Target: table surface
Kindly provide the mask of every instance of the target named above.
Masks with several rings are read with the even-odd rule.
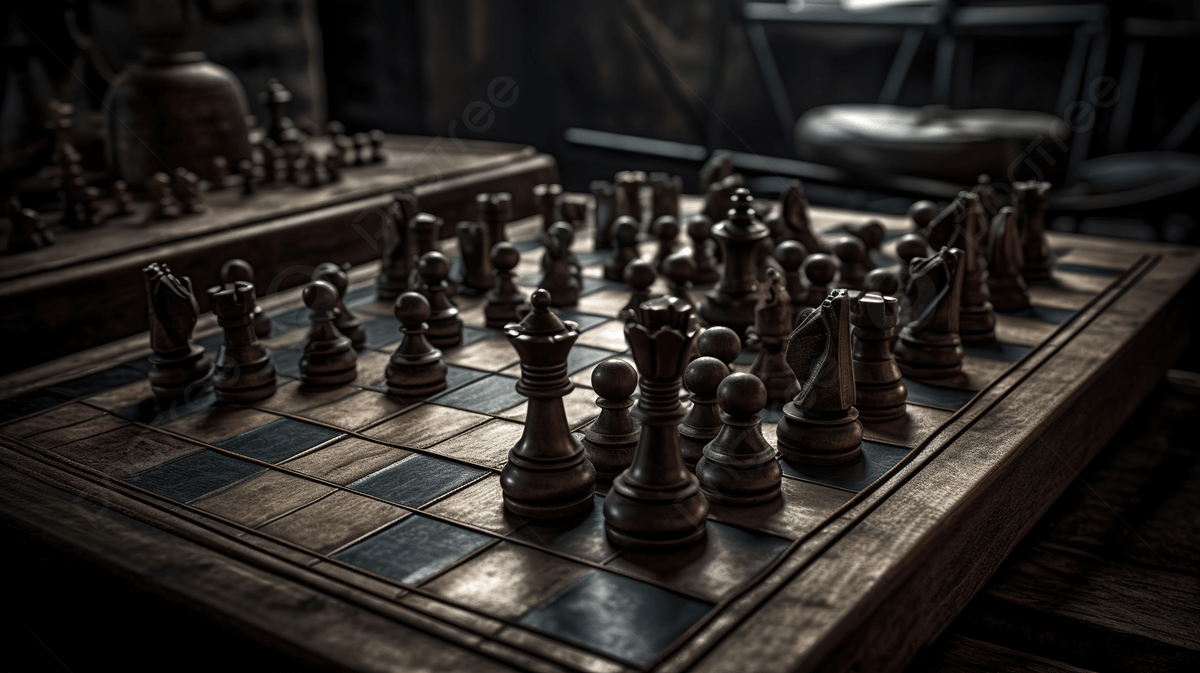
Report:
[[[374,300],[375,264],[353,269],[348,304],[366,320],[368,339],[353,385],[326,391],[305,390],[295,378],[307,321],[293,290],[264,301],[275,325],[266,342],[281,375],[278,393],[255,405],[216,407],[206,398],[165,411],[154,408],[145,375],[146,338],[134,337],[2,379],[17,396],[0,403],[0,477],[4,516],[31,533],[67,544],[137,577],[154,573],[164,558],[178,571],[164,582],[168,591],[311,656],[364,671],[392,667],[575,670],[728,670],[897,669],[949,621],[1156,381],[1192,328],[1184,290],[1195,277],[1200,258],[1194,249],[1050,234],[1056,263],[1053,281],[1032,286],[1033,310],[998,317],[996,346],[967,348],[964,376],[935,386],[910,380],[907,418],[865,427],[864,458],[846,467],[817,468],[786,464],[782,500],[755,508],[712,507],[705,544],[668,555],[636,554],[609,546],[599,509],[552,526],[522,521],[503,510],[497,474],[523,429],[525,402],[515,391],[518,357],[499,331],[485,329],[480,299],[459,296],[465,344],[446,350],[451,389],[430,400],[397,400],[384,394],[383,369],[400,336],[389,305]],[[565,400],[570,426],[580,432],[598,414],[589,380],[594,364],[625,352],[622,325],[613,319],[628,291],[601,278],[602,253],[593,253],[585,232],[575,241],[586,279],[578,307],[560,313],[581,325],[568,368],[577,387]],[[539,267],[538,220],[532,217],[509,226],[522,253],[520,285],[532,291]],[[813,208],[814,229],[828,233],[867,214]],[[876,217],[890,230],[883,257],[907,227],[901,218]],[[199,343],[216,348],[215,321],[206,315],[198,327]],[[773,440],[778,408],[764,411],[764,435]],[[82,496],[104,514],[83,516],[72,500]]]

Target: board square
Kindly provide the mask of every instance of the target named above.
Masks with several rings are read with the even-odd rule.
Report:
[[[903,417],[882,423],[874,422],[864,423],[864,439],[877,442],[913,448],[918,446],[946,422],[952,414],[950,411],[911,403],[907,408],[907,413]]]
[[[317,387],[304,385],[301,381],[289,381],[278,386],[276,393],[269,397],[253,404],[255,407],[272,411],[277,413],[298,414],[303,411],[338,401],[357,392],[353,386]],[[364,376],[360,358],[359,376]]]
[[[66,427],[80,423],[102,415],[103,411],[90,406],[78,403],[72,403],[32,417],[0,427],[0,434],[19,439]]]
[[[708,612],[711,606],[707,603],[683,596],[622,575],[594,569],[543,604],[520,618],[521,624],[609,656],[640,666],[648,665],[669,645]]]
[[[495,617],[514,620],[553,596],[589,571],[589,567],[536,549],[506,541],[502,541],[425,584],[424,588],[436,595]]]
[[[125,481],[176,501],[187,503],[266,469],[258,465],[210,450],[202,450],[187,456],[129,476]]]
[[[826,521],[828,517],[854,495],[850,492],[796,479],[783,479],[781,486],[782,497],[770,502],[751,507],[722,506],[714,504],[710,506],[710,519],[752,530],[765,532],[791,540],[797,539],[810,532]]]
[[[484,470],[470,467],[424,454],[414,454],[349,484],[349,488],[408,507],[419,508],[448,493],[487,474]]]
[[[1007,314],[1013,316],[1031,318],[1047,323],[1055,325],[1060,325],[1066,322],[1076,315],[1079,311],[1062,308],[1057,308],[1046,306],[1034,305],[1027,309]]]
[[[592,509],[563,519],[550,521],[532,521],[513,532],[509,537],[584,559],[601,563],[617,555],[617,550],[609,544],[604,530],[603,497],[596,495]]]
[[[969,356],[1009,363],[1014,363],[1020,360],[1031,351],[1033,347],[995,341],[989,344],[964,344],[964,353]]]
[[[629,347],[625,337],[624,324],[617,320],[610,320],[583,333],[577,341],[575,347],[584,346],[599,348],[618,353],[627,351]]]
[[[224,335],[223,330],[217,330],[216,332],[203,336],[194,339],[194,342],[204,348],[210,357],[215,357],[224,343]],[[289,330],[281,328],[273,318],[271,336],[276,336],[284,334]]]
[[[197,499],[193,504],[209,512],[247,526],[256,527],[312,502],[334,491],[333,487],[275,470],[269,470],[244,480],[214,494]]]
[[[492,531],[505,536],[525,523],[523,519],[512,513],[504,507],[499,475],[490,475],[484,479],[456,492],[426,508],[429,513]]]
[[[589,314],[615,317],[629,301],[630,291],[617,288],[607,288],[580,298],[577,308],[578,311]]]
[[[364,321],[362,325],[366,336],[366,348],[377,349],[399,342],[403,335],[400,330],[400,325],[396,319],[378,318]]]
[[[165,401],[155,397],[150,397],[129,405],[116,409],[113,413],[132,422],[158,427],[195,415],[211,411],[216,403],[215,393],[208,390],[191,399]]]
[[[431,400],[438,404],[486,414],[495,414],[514,407],[525,401],[525,397],[516,392],[516,379],[504,376],[492,375],[436,397]]]
[[[575,344],[570,351],[567,360],[567,364],[568,374],[574,374],[586,368],[589,368],[604,360],[617,355],[612,351]]]
[[[407,516],[411,513],[394,505],[347,491],[339,490],[329,495],[275,520],[260,528],[262,532],[284,539],[322,554],[328,554]]]
[[[410,455],[410,451],[389,446],[358,437],[348,437],[280,464],[288,469],[341,485],[348,484],[395,463]]]
[[[138,426],[126,425],[119,428],[80,440],[61,445],[53,449],[55,453],[98,470],[106,475],[122,477],[152,469],[169,461],[201,451],[201,446]]]
[[[932,385],[904,378],[904,383],[908,390],[908,402],[925,405],[952,411],[956,411],[964,406],[977,394],[972,391]]]
[[[295,330],[307,330],[310,324],[308,317],[310,311],[305,306],[285,311],[271,316],[271,328],[270,337],[276,337]],[[217,347],[221,346],[221,342],[217,342]]]
[[[85,397],[118,388],[140,380],[145,380],[146,374],[140,370],[122,365],[115,367],[64,383],[54,385],[49,389],[68,398]]]
[[[220,448],[268,463],[278,463],[304,452],[339,436],[340,431],[288,418],[281,418],[270,423],[253,429],[217,444]]]
[[[459,460],[495,470],[500,470],[507,461],[509,451],[520,439],[525,429],[525,424],[499,419],[493,419],[477,427],[431,447],[427,450],[438,455]]]
[[[412,449],[424,449],[488,420],[487,416],[432,404],[423,404],[365,431],[364,434],[379,441],[393,444]]]
[[[859,492],[868,486],[894,466],[907,455],[909,449],[863,440],[861,457],[849,463],[838,465],[803,465],[785,460],[780,461],[786,476],[852,492]]]
[[[47,389],[42,389],[20,394],[0,402],[0,424],[32,414],[68,401],[69,397],[63,394]]]
[[[122,386],[87,397],[87,403],[111,411],[149,400],[157,401],[147,377],[141,379]],[[187,397],[195,397],[203,392],[194,390]]]
[[[612,320],[612,317],[608,317],[596,315],[565,309],[555,309],[554,312],[562,320],[566,321],[568,320],[578,323],[578,329],[582,332]]]
[[[519,361],[517,353],[504,337],[495,333],[488,337],[469,345],[443,350],[443,359],[449,364],[492,372],[500,370]]]
[[[397,523],[333,555],[336,559],[404,584],[416,585],[491,541],[492,537],[419,515],[413,515],[404,518]]]
[[[303,356],[303,350],[296,348],[284,349],[271,350],[270,353],[271,360],[279,376],[299,379],[301,376],[299,365],[300,361]]]
[[[109,414],[103,415],[63,427],[44,431],[24,438],[25,442],[40,448],[52,448],[64,444],[95,436],[130,424],[125,419]]]
[[[349,430],[358,430],[375,424],[382,420],[397,415],[414,404],[410,401],[406,401],[374,390],[362,390],[346,398],[301,412],[301,415],[319,422]]]

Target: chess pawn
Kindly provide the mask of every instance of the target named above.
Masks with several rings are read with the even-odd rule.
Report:
[[[316,386],[334,386],[346,384],[357,377],[357,356],[351,340],[339,332],[334,324],[338,312],[339,294],[334,286],[322,280],[317,280],[307,284],[302,293],[302,298],[306,306],[312,310],[310,316],[311,326],[299,365],[301,380],[304,384]]]
[[[604,263],[604,277],[609,280],[619,282],[623,280],[623,276],[626,266],[638,258],[637,245],[637,240],[639,225],[635,219],[626,215],[617,218],[613,226],[613,238],[616,246],[612,257]]]
[[[876,292],[867,292],[852,302],[851,331],[853,342],[853,367],[856,396],[855,406],[863,423],[883,422],[906,416],[907,389],[892,354],[891,343],[899,318],[899,302],[895,297],[882,295]]]
[[[419,291],[429,302],[432,311],[427,321],[429,326],[426,332],[429,342],[440,349],[460,345],[462,338],[463,324],[457,308],[451,303],[446,295],[449,270],[449,261],[441,252],[433,251],[423,254],[417,266],[417,271],[422,279]]]
[[[182,211],[193,213],[199,213],[204,211],[204,206],[200,198],[199,176],[183,167],[175,169],[175,178],[171,183],[176,199],[182,206]]]
[[[962,343],[990,343],[995,341],[995,318],[987,284],[988,273],[986,259],[982,253],[982,233],[988,226],[982,203],[976,194],[970,192],[966,195],[967,215],[958,239],[958,245],[963,251],[963,284],[959,314],[959,333]]]
[[[631,288],[630,298],[618,315],[621,320],[626,314],[637,309],[642,303],[651,299],[652,295],[649,289],[657,279],[653,268],[649,262],[638,259],[626,266],[623,278],[624,282]]]
[[[368,134],[368,138],[370,146],[370,152],[369,159],[370,163],[384,163],[386,158],[383,148],[385,138],[385,134],[380,129],[372,129]]]
[[[753,198],[748,189],[738,187],[731,197],[728,218],[714,226],[713,233],[722,247],[725,266],[721,280],[716,290],[708,294],[702,303],[700,313],[707,324],[727,326],[742,334],[754,321],[754,312],[759,290],[755,266],[755,254],[762,241],[768,237],[769,231],[757,218],[753,206]]]
[[[808,292],[803,306],[814,307],[820,306],[830,292],[833,283],[838,274],[840,264],[837,258],[827,254],[819,253],[808,255],[802,266],[802,270],[808,281]]]
[[[782,190],[780,198],[781,213],[785,226],[784,239],[798,241],[809,254],[825,253],[829,252],[827,248],[819,242],[812,232],[808,211],[809,205],[804,194],[802,183],[797,180],[793,180]]]
[[[480,222],[465,221],[457,223],[457,232],[460,252],[464,270],[462,284],[476,291],[486,291],[495,284],[494,273],[489,257],[491,246],[488,241],[486,227]]]
[[[522,375],[516,386],[516,391],[529,398],[524,430],[521,438],[509,453],[509,459],[502,472],[501,479],[505,507],[519,516],[535,519],[560,518],[593,508],[596,471],[587,458],[581,442],[571,433],[562,398],[575,388],[567,376],[567,360],[571,348],[579,337],[578,324],[561,320],[549,310],[552,299],[545,289],[537,289],[530,298],[531,312],[520,322],[505,327],[505,335],[519,355]]]
[[[1045,213],[1051,183],[1042,181],[1014,182],[1012,186],[1016,193],[1016,202],[1019,228],[1023,242],[1022,251],[1024,262],[1021,273],[1026,281],[1037,281],[1049,279],[1052,266],[1052,259],[1045,233]]]
[[[727,327],[719,326],[712,326],[703,331],[697,341],[696,351],[700,357],[711,357],[717,359],[728,367],[739,357],[742,347],[741,340],[733,330]]]
[[[222,190],[226,185],[226,181],[229,175],[229,162],[224,156],[218,155],[212,158],[210,164],[210,176],[209,174],[210,189],[215,190]]]
[[[717,405],[717,391],[720,384],[730,373],[729,365],[714,357],[701,356],[695,359],[686,368],[683,379],[683,384],[690,394],[691,407],[679,427],[681,451],[686,468],[694,474],[697,464],[703,456],[704,447],[716,437],[724,426]]]
[[[126,215],[133,212],[132,204],[133,200],[132,194],[130,193],[128,184],[123,180],[115,180],[113,183],[113,194],[117,207],[115,215]]]
[[[669,294],[676,297],[689,306],[694,312],[697,307],[689,292],[692,286],[692,280],[695,275],[695,265],[688,251],[680,251],[667,257],[662,264],[661,271],[669,282]]]
[[[237,403],[250,403],[264,399],[274,394],[276,387],[276,371],[271,361],[269,351],[259,343],[254,331],[252,314],[256,301],[254,286],[250,283],[238,281],[229,286],[216,286],[209,288],[208,293],[220,326],[224,329],[224,342],[218,356],[213,381],[218,401]]]
[[[784,285],[793,307],[794,316],[804,305],[808,295],[803,289],[800,270],[808,255],[802,244],[794,240],[785,240],[776,247],[774,255],[784,273]]]
[[[573,234],[570,225],[564,222],[558,222],[551,227],[543,259],[544,272],[539,283],[539,288],[547,290],[551,297],[555,307],[565,307],[577,305],[581,284],[579,277],[573,273],[569,260],[570,256],[570,245]]]
[[[913,259],[910,279],[907,289],[915,319],[902,328],[895,349],[894,355],[902,373],[907,376],[920,379],[939,379],[955,376],[961,371],[964,352],[959,334],[959,311],[964,267],[962,250],[943,247],[939,253],[928,258]]]
[[[249,196],[255,194],[255,170],[254,163],[249,159],[243,159],[239,161],[237,168],[241,180],[243,196]]]
[[[629,410],[635,403],[633,396],[638,381],[637,370],[626,361],[618,358],[610,358],[599,363],[593,370],[591,377],[592,386],[597,395],[596,403],[601,409],[599,417],[586,429],[582,444],[587,458],[595,468],[598,482],[608,483],[632,464],[640,433],[640,425],[632,417]]]
[[[548,233],[552,225],[561,219],[558,207],[558,200],[562,193],[562,187],[558,184],[539,184],[534,187],[533,192],[535,201],[542,220],[542,232]]]
[[[421,294],[414,292],[406,292],[396,299],[394,306],[394,315],[402,326],[403,340],[390,357],[385,374],[389,394],[404,399],[428,397],[446,389],[448,368],[442,357],[442,352],[430,344],[426,336],[431,309],[428,300]]]
[[[356,350],[361,350],[365,347],[366,337],[363,321],[350,310],[345,304],[345,296],[348,286],[348,279],[345,269],[333,263],[327,262],[318,265],[314,271],[312,279],[324,281],[333,286],[338,293],[337,310],[335,324],[339,332],[349,338]]]
[[[511,242],[501,242],[492,246],[490,257],[491,264],[496,269],[494,287],[486,295],[485,317],[487,327],[501,329],[509,323],[519,321],[518,307],[524,303],[524,297],[516,290],[514,268],[518,265],[520,257],[517,249]]]
[[[351,138],[353,145],[352,157],[354,158],[353,165],[358,166],[368,165],[370,157],[369,153],[370,137],[367,133],[360,132],[354,134]]]
[[[688,235],[693,240],[692,254],[696,269],[694,282],[700,284],[707,284],[717,282],[720,278],[720,273],[715,264],[712,248],[712,221],[702,214],[693,214],[687,219],[686,228]]]
[[[926,228],[929,224],[940,212],[937,206],[933,201],[925,200],[920,200],[912,203],[907,211],[907,216],[914,225],[914,229],[919,230]]]
[[[543,239],[548,250],[550,246],[549,238],[555,238],[554,245],[560,250],[566,250],[565,262],[568,273],[578,279],[582,288],[582,267],[578,258],[572,250],[574,243],[575,230],[573,225],[564,220],[554,224]],[[548,271],[554,259],[553,255],[543,254],[540,265],[543,274]]]
[[[409,289],[414,265],[414,259],[410,244],[411,240],[407,223],[419,213],[419,203],[415,194],[410,190],[392,192],[390,202],[384,214],[384,221],[382,225],[382,263],[378,284],[379,299],[392,300]]]
[[[659,273],[663,273],[662,265],[669,256],[674,252],[675,242],[680,232],[678,220],[673,216],[663,216],[653,222],[652,232],[659,244],[652,262],[655,268]]]
[[[1004,206],[993,220],[991,226],[987,282],[992,304],[996,310],[1003,312],[1016,312],[1029,309],[1031,305],[1027,286],[1021,271],[1024,265],[1019,229],[1017,225],[1018,214],[1013,206]]]
[[[147,182],[147,187],[152,205],[151,215],[152,219],[173,219],[180,216],[180,208],[171,189],[171,179],[165,172],[155,172]]]
[[[152,393],[161,398],[175,398],[205,391],[209,388],[214,370],[214,362],[204,354],[206,349],[192,342],[192,334],[198,318],[199,310],[190,279],[174,276],[165,264],[153,263],[143,269],[148,299],[151,347],[154,352],[149,359],[151,366],[149,377]]]
[[[748,333],[751,341],[761,346],[749,371],[764,383],[768,399],[779,401],[792,400],[799,392],[799,384],[784,358],[783,347],[795,324],[789,296],[783,285],[781,274],[775,268],[769,268],[767,285],[756,307],[754,325]]]
[[[762,420],[759,414],[767,403],[768,393],[762,381],[752,374],[732,373],[721,382],[717,390],[717,401],[721,409],[720,416],[723,425],[718,434],[703,450],[703,456],[694,469],[702,490],[710,502],[721,505],[750,506],[762,504],[781,496],[782,468],[775,456],[775,449],[762,435]]]
[[[509,240],[506,230],[507,223],[512,219],[513,209],[511,193],[506,192],[476,194],[477,219],[485,224],[488,230],[488,239],[492,245]]]
[[[254,271],[249,262],[241,259],[232,259],[225,262],[220,271],[220,280],[223,285],[227,286],[239,281],[254,284]],[[256,302],[252,314],[252,318],[255,334],[261,338],[268,336],[271,331],[271,321],[260,305]]]
[[[896,253],[900,260],[898,280],[902,291],[906,286],[909,276],[909,269],[911,261],[916,258],[922,258],[930,256],[932,252],[924,238],[917,234],[910,233],[905,235],[898,240],[896,246]]]
[[[636,309],[632,320],[626,323],[625,332],[640,374],[640,396],[633,415],[642,425],[633,464],[614,479],[611,490],[604,501],[605,534],[613,544],[628,548],[647,550],[665,550],[693,544],[704,538],[709,505],[696,478],[686,468],[681,451],[678,426],[685,415],[680,404],[679,393],[682,375],[700,332],[694,316],[673,297],[662,297],[644,303]]]
[[[616,193],[613,184],[603,180],[597,180],[590,183],[590,192],[592,193],[595,205],[594,215],[595,223],[593,249],[597,251],[611,248],[613,244],[613,227],[616,217]]]
[[[861,239],[851,236],[844,236],[833,241],[831,247],[840,264],[840,277],[839,286],[848,289],[861,289],[862,283],[865,276],[874,266],[869,259],[866,248]]]
[[[825,465],[845,463],[856,459],[861,453],[863,429],[855,405],[855,389],[849,327],[850,299],[847,290],[834,290],[819,307],[806,311],[799,325],[789,338],[785,350],[786,361],[801,384],[799,394],[785,406],[777,428],[778,449],[786,459],[800,463]]]

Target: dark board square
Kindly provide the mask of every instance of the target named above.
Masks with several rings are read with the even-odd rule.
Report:
[[[571,349],[568,355],[567,362],[568,374],[573,374],[588,367],[611,357],[614,355],[612,351],[580,345],[575,345]]]
[[[683,596],[625,576],[594,569],[543,604],[529,612],[519,620],[522,625],[639,666],[651,663],[668,645],[679,637],[710,609],[710,604]]]
[[[785,475],[795,478],[851,492],[858,492],[876,480],[900,461],[909,452],[907,448],[868,441],[864,441],[862,453],[859,458],[852,462],[840,465],[824,466],[793,464],[786,460],[780,460]]]
[[[396,524],[334,555],[333,558],[405,584],[416,584],[437,573],[489,542],[491,537],[419,515],[405,517]]]
[[[752,365],[757,355],[757,350],[742,349],[737,357],[734,361],[735,364]]]
[[[218,446],[242,455],[269,463],[277,463],[292,457],[341,435],[340,431],[288,418],[280,419],[254,429],[222,442]]]
[[[143,357],[123,363],[124,366],[133,368],[148,374],[152,367],[148,357]]]
[[[595,496],[593,509],[556,520],[532,521],[513,532],[510,537],[574,556],[596,562],[604,562],[616,554],[616,550],[608,543],[604,528],[603,501],[600,496]]]
[[[409,507],[421,507],[455,489],[487,474],[485,470],[478,469],[423,454],[414,454],[350,484],[352,489]]]
[[[130,476],[125,481],[179,502],[188,502],[229,485],[241,479],[266,470],[261,466],[210,450],[204,450]]]
[[[47,389],[42,389],[28,392],[0,401],[0,423],[5,423],[12,420],[41,411],[69,400],[69,396]]]
[[[1017,312],[1005,313],[1013,316],[1031,318],[1050,324],[1060,325],[1066,322],[1076,315],[1078,311],[1070,309],[1055,308],[1035,305],[1027,309]]]
[[[966,355],[1011,363],[1017,362],[1033,349],[1032,347],[998,342],[987,344],[964,344],[964,351]]]
[[[276,337],[287,333],[297,329],[307,329],[310,324],[310,321],[308,316],[310,311],[305,307],[300,307],[271,316],[271,328],[270,337]]]
[[[373,284],[348,291],[344,297],[344,304],[348,307],[353,307],[365,304],[370,303],[376,300],[378,293],[378,286]]]
[[[201,346],[208,352],[210,356],[214,356],[220,349],[224,342],[224,334],[222,330],[217,332],[194,340],[195,343]],[[272,331],[272,336],[277,336],[274,325]],[[283,330],[278,333],[281,334],[287,330]]]
[[[585,331],[609,321],[613,318],[577,312],[576,311],[555,309],[554,313],[559,316],[561,320],[568,320],[576,322],[579,326],[579,331]]]
[[[85,397],[115,389],[146,378],[146,373],[134,368],[122,365],[68,382],[52,386],[50,390],[70,398]]]
[[[627,287],[624,283],[620,283],[601,278],[585,277],[582,278],[582,287],[580,291],[580,296],[585,296],[602,290],[611,289],[622,289]]]
[[[585,253],[577,253],[577,258],[581,267],[585,268],[588,267],[602,264],[613,257],[614,252],[611,250],[601,250]]]
[[[910,380],[905,377],[904,382],[908,390],[907,402],[956,411],[964,406],[975,396],[976,392],[964,390],[931,385],[924,383]]]
[[[381,318],[367,321],[362,324],[366,337],[366,348],[378,349],[399,341],[403,336],[400,330],[400,323],[393,318]]]
[[[281,349],[270,351],[271,360],[278,375],[294,378],[301,378],[299,363],[303,355],[303,351],[299,349]]]
[[[525,397],[516,392],[517,379],[505,376],[491,375],[433,399],[438,404],[482,413],[493,414],[509,409],[525,401]]]
[[[215,393],[210,388],[199,395],[191,398],[165,401],[160,398],[149,398],[117,410],[113,413],[119,416],[131,421],[153,426],[159,426],[198,413],[209,411],[214,405],[216,401]]]
[[[523,255],[524,254],[538,249],[542,247],[541,241],[536,239],[512,242],[515,248]]]
[[[1115,278],[1120,276],[1125,272],[1125,268],[1115,268],[1073,263],[1055,263],[1054,268],[1056,271],[1111,278]]]
[[[495,336],[495,332],[491,330],[469,327],[464,327],[463,329],[461,346],[466,346],[489,337]]]

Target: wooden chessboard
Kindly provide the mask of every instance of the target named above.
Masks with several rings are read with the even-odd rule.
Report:
[[[1135,408],[1190,336],[1199,256],[1196,249],[1049,234],[1056,261],[1053,281],[1032,286],[1032,310],[998,317],[996,345],[966,348],[965,375],[937,386],[910,380],[907,418],[866,427],[862,459],[836,468],[784,464],[783,498],[753,509],[712,506],[705,543],[670,555],[635,553],[612,547],[604,536],[600,493],[593,511],[555,525],[522,521],[503,509],[498,474],[523,428],[527,401],[516,392],[518,356],[499,331],[485,328],[481,298],[456,297],[465,325],[463,345],[445,350],[450,389],[428,400],[399,401],[384,394],[383,367],[401,337],[389,304],[375,300],[376,262],[352,270],[348,305],[367,320],[368,340],[354,385],[314,392],[300,386],[297,367],[307,320],[294,290],[266,300],[275,328],[266,340],[281,378],[277,394],[251,406],[214,406],[211,396],[164,411],[155,408],[147,379],[145,334],[5,378],[15,395],[0,404],[0,510],[9,524],[138,578],[149,574],[172,595],[309,656],[354,669],[685,671],[897,670],[952,619],[1032,524]],[[564,399],[570,425],[578,433],[598,415],[589,376],[596,363],[627,351],[621,323],[614,319],[629,291],[602,278],[602,260],[584,231],[576,239],[586,281],[579,305],[559,315],[578,322],[582,333],[568,360],[576,389]],[[537,217],[509,226],[522,254],[520,283],[532,291],[540,257]],[[868,219],[867,214],[813,208],[817,232]],[[199,342],[214,350],[220,339],[210,314],[198,326]],[[901,218],[880,218],[890,231],[883,257],[906,228]],[[764,434],[772,441],[779,410],[764,411]],[[743,353],[736,366],[748,369],[753,353]]]

